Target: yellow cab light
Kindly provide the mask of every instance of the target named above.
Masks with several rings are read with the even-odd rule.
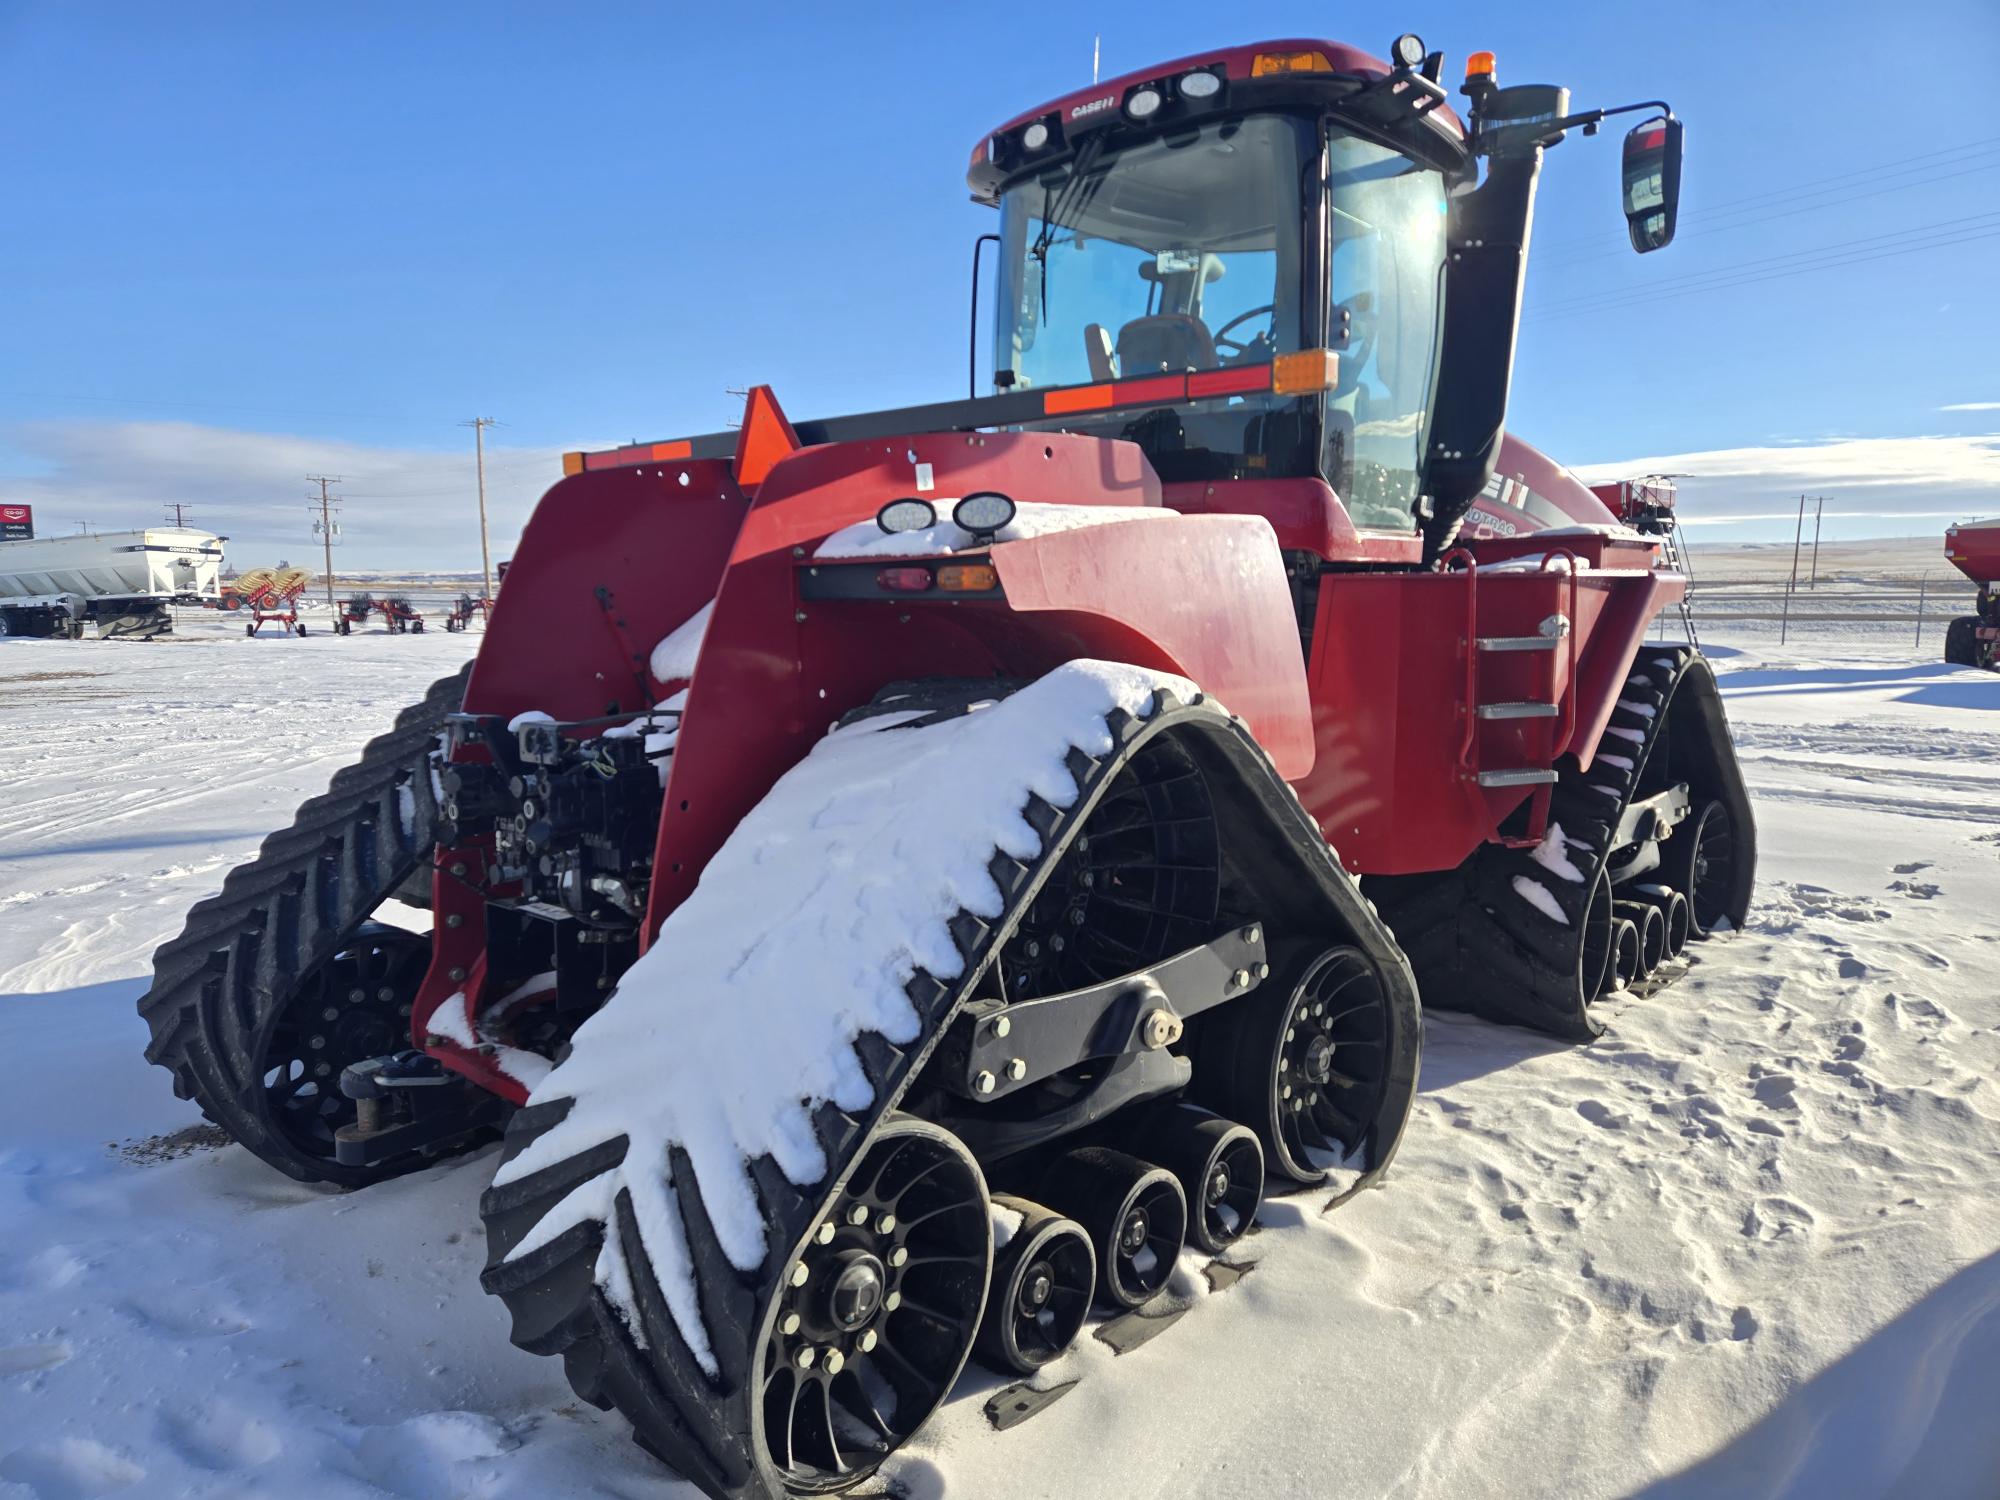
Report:
[[[1492,79],[1496,70],[1496,55],[1490,51],[1479,51],[1469,55],[1466,68],[1467,79],[1480,78]]]
[[[1331,64],[1324,54],[1317,51],[1257,53],[1253,59],[1252,77],[1261,77],[1297,73],[1332,72]]]
[[[1278,355],[1272,362],[1271,388],[1274,393],[1285,395],[1332,389],[1337,383],[1339,355],[1334,351],[1323,348]]]
[[[957,564],[938,567],[935,576],[937,586],[941,591],[960,592],[977,592],[992,591],[998,587],[997,571],[991,566],[983,564]]]
[[[562,469],[565,476],[572,476],[582,473],[584,469],[584,454],[580,451],[565,452],[562,456]]]

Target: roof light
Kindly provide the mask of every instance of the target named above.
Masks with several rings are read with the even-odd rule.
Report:
[[[1011,523],[1015,516],[1017,507],[1009,496],[989,491],[970,494],[959,501],[952,511],[953,524],[969,534],[990,536]]]
[[[1144,120],[1157,113],[1164,101],[1161,93],[1156,87],[1146,86],[1134,91],[1128,99],[1125,107],[1128,115],[1135,120]]]
[[[1038,120],[1028,125],[1022,135],[1022,146],[1029,151],[1039,151],[1047,145],[1050,137],[1049,125],[1044,121]]]
[[[1317,51],[1257,53],[1253,59],[1252,76],[1257,77],[1309,72],[1332,72],[1331,65],[1325,55]]]
[[[1179,82],[1179,91],[1184,97],[1192,99],[1206,99],[1214,96],[1221,90],[1221,79],[1212,71],[1198,70],[1182,76]]]
[[[1278,356],[1272,361],[1270,389],[1276,394],[1285,395],[1320,391],[1333,388],[1337,384],[1338,368],[1338,354],[1328,349],[1312,349]]]
[[[1471,53],[1467,60],[1467,79],[1481,78],[1492,79],[1496,70],[1496,61],[1495,54],[1489,50]]]
[[[1404,68],[1414,69],[1422,63],[1426,54],[1424,45],[1420,37],[1413,33],[1404,33],[1396,38],[1391,47],[1392,60]]]
[[[891,535],[924,529],[936,524],[935,507],[921,498],[910,497],[891,501],[883,506],[876,516],[877,524],[884,533]]]
[[[997,572],[992,566],[984,564],[955,564],[938,568],[936,576],[937,585],[941,590],[955,592],[979,592],[995,590],[998,586]]]

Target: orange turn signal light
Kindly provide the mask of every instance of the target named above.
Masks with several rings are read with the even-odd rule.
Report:
[[[939,590],[955,592],[987,592],[998,588],[997,572],[992,566],[983,564],[959,564],[940,567],[934,576]]]
[[[584,454],[580,451],[564,452],[562,456],[562,470],[565,476],[572,476],[582,473],[585,467]]]
[[[1313,349],[1278,356],[1272,361],[1271,390],[1280,395],[1298,394],[1331,389],[1338,383],[1338,353],[1327,349]]]
[[[1253,59],[1252,77],[1260,77],[1298,73],[1332,72],[1331,64],[1324,54],[1317,51],[1257,53]]]

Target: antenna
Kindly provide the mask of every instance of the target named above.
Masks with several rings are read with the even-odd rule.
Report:
[[[1096,34],[1093,39],[1092,83],[1094,87],[1099,81],[1101,42],[1101,34]]]

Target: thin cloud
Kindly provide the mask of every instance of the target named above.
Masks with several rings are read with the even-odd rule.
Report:
[[[2000,400],[1989,402],[1972,402],[1949,404],[1937,409],[1943,412],[1975,412],[2000,411]]]

